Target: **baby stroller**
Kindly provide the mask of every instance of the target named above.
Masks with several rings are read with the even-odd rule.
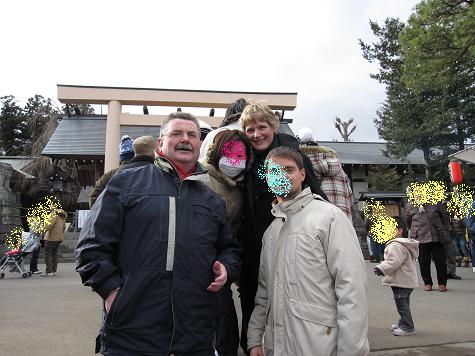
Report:
[[[24,257],[33,252],[37,248],[39,247],[40,241],[40,236],[33,232],[29,233],[29,234],[25,244],[23,246],[23,239],[18,248],[11,250],[6,252],[5,255],[0,262],[0,279],[3,279],[5,276],[4,270],[8,267],[10,267],[10,273],[21,273],[22,277],[25,278],[29,277],[33,274],[29,271],[26,271],[23,265],[23,261]]]

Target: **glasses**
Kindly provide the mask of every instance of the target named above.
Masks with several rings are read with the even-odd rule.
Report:
[[[167,134],[167,136],[171,138],[180,139],[184,138],[185,136],[185,134],[188,138],[189,139],[199,139],[200,135],[195,131],[190,131],[186,132],[180,131],[173,131]]]

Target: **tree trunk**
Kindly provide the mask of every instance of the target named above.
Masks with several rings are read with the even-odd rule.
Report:
[[[428,146],[424,145],[422,149],[424,158],[425,166],[425,174],[427,179],[428,179],[429,181],[431,172],[430,167],[430,150]]]

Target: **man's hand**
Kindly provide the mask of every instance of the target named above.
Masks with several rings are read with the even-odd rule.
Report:
[[[263,350],[262,346],[257,346],[250,349],[250,356],[264,356]]]
[[[213,292],[218,292],[225,284],[227,280],[227,273],[226,269],[224,265],[218,261],[215,261],[214,265],[213,266],[213,272],[215,277],[214,282],[210,284],[207,288],[208,291]]]
[[[108,296],[105,301],[105,308],[107,313],[109,313],[111,306],[116,296],[119,289],[118,287],[117,289],[113,290]]]

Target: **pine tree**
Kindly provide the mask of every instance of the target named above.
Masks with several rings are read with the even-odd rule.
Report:
[[[9,95],[0,98],[0,102],[2,106],[0,112],[0,145],[7,156],[13,156],[22,154],[24,145],[28,138],[28,129],[27,124],[24,119],[23,109],[18,105],[14,96]]]

